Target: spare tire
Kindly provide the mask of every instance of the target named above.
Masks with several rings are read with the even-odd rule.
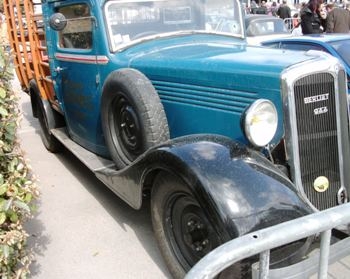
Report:
[[[118,169],[123,168],[131,163],[140,155],[151,147],[169,139],[169,130],[167,121],[163,106],[155,89],[147,77],[135,69],[126,68],[112,72],[107,78],[103,87],[101,103],[101,115],[102,127],[106,144],[109,150],[110,154]]]

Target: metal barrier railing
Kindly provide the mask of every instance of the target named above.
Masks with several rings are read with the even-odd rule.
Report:
[[[254,255],[260,254],[260,258],[258,266],[252,266],[252,272],[253,278],[306,278],[318,272],[318,278],[327,278],[328,264],[336,261],[350,254],[350,237],[340,240],[334,244],[330,245],[331,237],[331,231],[333,228],[350,224],[350,202],[339,206],[296,219],[254,232],[232,240],[220,246],[201,259],[186,275],[185,279],[197,279],[212,278],[217,275],[226,268],[239,261]],[[296,264],[282,268],[276,269],[269,269],[270,251],[272,249],[320,233],[321,240],[319,251],[309,256],[304,260]]]

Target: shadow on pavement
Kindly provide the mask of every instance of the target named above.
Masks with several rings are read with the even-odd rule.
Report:
[[[157,246],[153,233],[151,218],[150,201],[148,197],[144,198],[142,206],[140,210],[135,210],[128,205],[115,194],[106,186],[95,177],[95,175],[68,150],[64,149],[63,153],[58,156],[58,158],[67,169],[83,184],[87,191],[91,193],[96,199],[107,211],[113,218],[125,231],[127,230],[126,225],[133,230],[138,239],[153,261],[162,271],[165,274],[170,278],[170,276]]]
[[[44,257],[47,246],[50,242],[50,238],[45,232],[46,230],[44,225],[37,217],[41,212],[34,213],[34,218],[30,219],[24,226],[25,229],[29,235],[27,244],[33,255],[34,259],[30,267],[31,276],[34,277],[40,273],[40,269],[41,267],[39,263],[35,260],[35,256],[39,255]],[[36,204],[37,208],[40,208],[40,199]]]

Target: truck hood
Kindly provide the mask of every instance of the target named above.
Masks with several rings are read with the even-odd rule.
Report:
[[[196,35],[180,36],[155,39],[130,46],[121,51],[115,56],[120,66],[137,69],[149,78],[159,95],[165,109],[172,137],[176,137],[193,133],[208,133],[221,134],[245,142],[246,139],[241,129],[241,116],[249,105],[257,99],[268,99],[274,103],[279,115],[283,116],[283,107],[281,95],[281,75],[285,69],[300,63],[315,59],[315,57],[301,52],[295,52],[251,46],[247,46],[246,41],[227,36],[194,34]],[[278,130],[274,142],[278,142],[283,133],[283,117],[279,117]],[[181,115],[189,115],[193,121],[189,121],[186,126],[182,124]],[[225,126],[226,130],[220,128],[225,125],[217,125],[218,121],[229,124]],[[224,108],[228,110],[218,115],[217,110]]]
[[[120,52],[118,56],[122,54],[129,63],[124,66],[139,69],[143,72],[151,79],[168,79],[181,80],[187,83],[221,87],[233,87],[240,90],[250,90],[268,88],[271,90],[279,90],[280,86],[279,80],[281,72],[292,65],[312,59],[314,56],[299,52],[272,49],[255,46],[248,46],[244,40],[236,39],[228,36],[195,34],[196,35],[161,38],[137,44],[129,47]]]

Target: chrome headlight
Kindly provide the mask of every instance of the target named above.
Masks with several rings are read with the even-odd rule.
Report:
[[[244,117],[244,130],[245,134],[248,139],[253,145],[258,147],[262,147],[268,144],[272,140],[275,135],[277,129],[278,119],[277,111],[274,105],[271,101],[264,99],[259,99],[250,105],[246,111]]]

